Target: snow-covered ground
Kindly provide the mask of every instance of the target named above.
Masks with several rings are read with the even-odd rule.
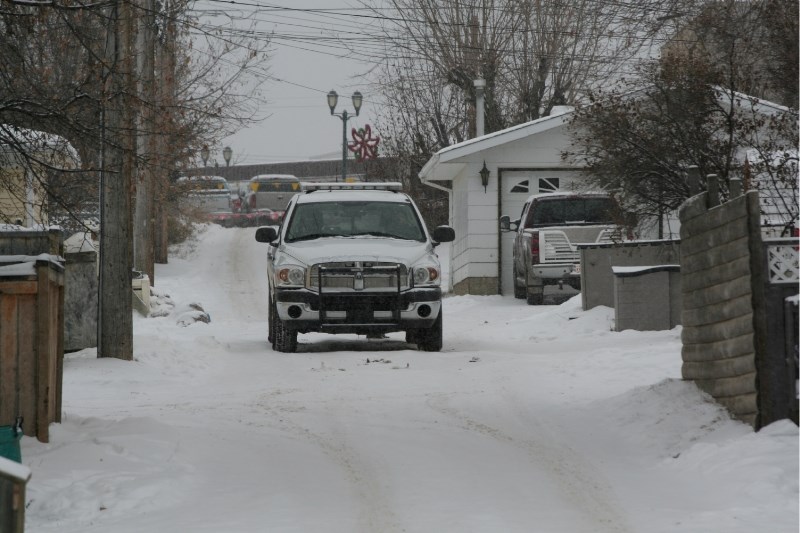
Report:
[[[93,349],[65,356],[63,422],[52,426],[48,445],[25,436],[22,442],[23,463],[33,471],[27,490],[26,531],[33,533],[326,532],[672,533],[789,533],[798,531],[798,428],[789,422],[776,423],[757,433],[731,418],[693,385],[680,380],[680,328],[662,332],[612,332],[613,311],[605,307],[582,312],[578,296],[558,306],[529,307],[523,301],[500,297],[455,296],[445,299],[444,348],[441,353],[418,352],[405,344],[401,333],[377,341],[353,336],[301,335],[299,354],[274,353],[266,342],[265,246],[255,242],[252,229],[209,228],[156,271],[157,318],[135,318],[135,362],[97,358]],[[193,321],[199,314],[196,303],[212,318],[209,323]]]

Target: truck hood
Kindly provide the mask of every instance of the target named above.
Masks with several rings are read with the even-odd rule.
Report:
[[[395,262],[411,266],[429,254],[435,258],[431,245],[427,242],[412,241],[379,237],[329,237],[308,241],[291,243],[291,247],[282,246],[282,254],[287,260],[289,255],[300,263],[310,266],[318,263],[356,261]]]

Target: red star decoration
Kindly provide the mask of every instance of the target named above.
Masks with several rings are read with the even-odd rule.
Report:
[[[353,141],[348,144],[348,149],[354,153],[357,161],[362,162],[369,159],[373,159],[377,158],[378,145],[381,139],[377,136],[373,136],[370,125],[368,124],[357,130],[353,127],[351,134]]]

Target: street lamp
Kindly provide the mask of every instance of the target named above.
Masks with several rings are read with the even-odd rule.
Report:
[[[203,146],[200,151],[200,155],[203,162],[203,163],[204,168],[207,164],[208,159],[210,154],[210,151],[208,145],[203,145]]]
[[[335,113],[335,108],[338,101],[338,94],[332,89],[327,95],[327,102],[332,115],[339,117],[342,121],[343,125],[342,133],[342,181],[344,182],[346,178],[347,156],[347,142],[346,138],[347,128],[347,121],[352,116],[348,114],[347,110],[343,110],[342,113]],[[351,97],[352,103],[355,110],[355,116],[358,116],[362,105],[363,97],[359,91],[355,91]]]
[[[232,148],[229,146],[224,147],[224,148],[222,152],[224,159],[226,163],[226,167],[230,166],[230,162],[232,157]]]

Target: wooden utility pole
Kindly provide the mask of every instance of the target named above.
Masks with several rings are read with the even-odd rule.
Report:
[[[155,117],[157,135],[153,136],[157,143],[157,172],[155,176],[156,190],[155,202],[161,215],[154,224],[154,263],[168,263],[168,219],[167,212],[170,175],[174,166],[174,156],[166,147],[171,146],[175,133],[174,113],[175,91],[175,26],[172,0],[166,0],[164,4],[165,22],[163,29],[163,34],[159,36],[159,46],[157,58],[159,78],[161,82],[158,87],[158,112]]]
[[[152,284],[154,280],[154,190],[154,139],[155,135],[154,118],[155,95],[154,84],[154,66],[155,44],[154,34],[155,18],[153,0],[139,0],[136,7],[139,11],[138,22],[137,51],[138,104],[139,111],[137,125],[138,132],[137,139],[138,167],[136,183],[136,196],[134,226],[134,268],[148,275]]]
[[[132,9],[126,0],[115,0],[112,5],[111,24],[108,31],[106,51],[107,81],[103,117],[104,138],[101,156],[101,210],[98,332],[98,357],[112,357],[131,361],[133,357],[132,300],[131,273],[132,262],[131,245],[131,177],[133,169],[133,118],[129,97],[132,85],[132,67],[131,48],[133,32]]]

